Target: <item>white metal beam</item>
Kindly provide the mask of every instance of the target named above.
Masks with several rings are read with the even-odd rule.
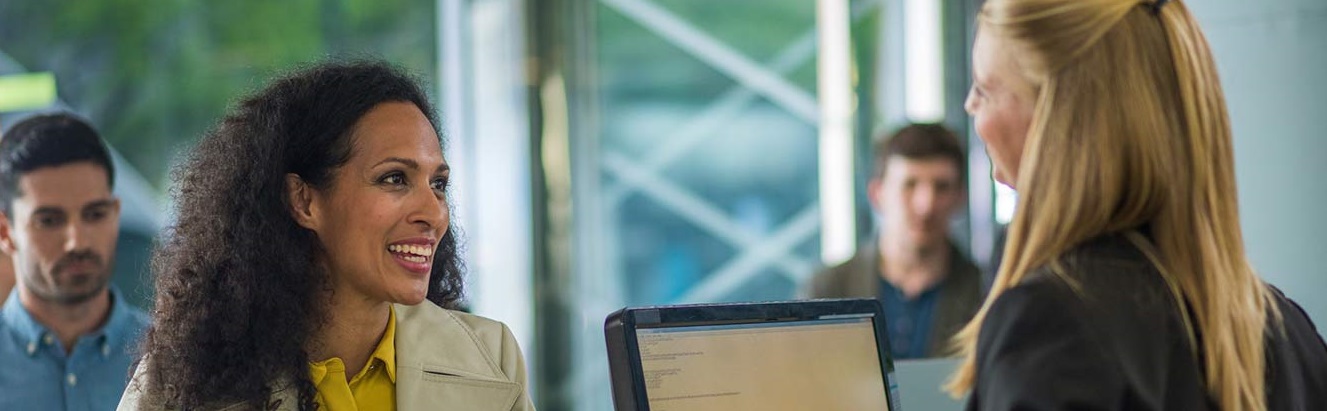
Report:
[[[722,267],[712,273],[679,298],[675,303],[690,303],[711,302],[721,299],[746,283],[758,274],[760,269],[791,254],[791,250],[814,234],[819,225],[820,207],[812,205],[806,208],[789,220],[773,235],[756,245],[746,249],[736,258],[732,259]],[[789,279],[800,280],[804,276],[810,274],[810,269],[803,270],[788,270]]]
[[[661,178],[654,174],[644,172],[624,156],[607,151],[602,158],[602,163],[606,169],[617,177],[640,188],[644,194],[654,199],[680,216],[694,223],[709,234],[742,250],[758,245],[762,242],[761,236],[734,222],[721,210],[715,207],[709,202],[668,180]],[[775,263],[781,269],[796,273],[814,270],[814,265],[791,254],[779,257]]]
[[[670,12],[646,0],[600,0],[604,3],[702,61],[750,88],[808,123],[817,124],[820,118],[814,96],[726,45]]]

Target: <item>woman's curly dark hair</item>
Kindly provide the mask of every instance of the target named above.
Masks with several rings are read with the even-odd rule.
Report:
[[[361,61],[346,63],[325,63],[279,78],[260,91],[242,100],[217,126],[204,137],[173,172],[176,219],[151,259],[157,287],[154,321],[144,341],[144,401],[187,409],[244,402],[255,408],[264,408],[272,392],[295,385],[301,409],[313,409],[315,388],[308,378],[309,360],[305,345],[327,316],[317,296],[326,287],[327,275],[314,261],[322,248],[314,233],[298,225],[289,210],[285,175],[292,172],[316,188],[327,188],[336,169],[352,156],[351,129],[372,108],[384,102],[413,102],[426,116],[437,132],[439,123],[427,98],[414,78],[383,62]],[[447,229],[435,258],[427,298],[443,308],[453,308],[461,298],[462,280],[454,229]]]

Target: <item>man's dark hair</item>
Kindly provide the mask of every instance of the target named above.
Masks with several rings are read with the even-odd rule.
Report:
[[[18,182],[22,175],[41,168],[58,166],[87,161],[106,169],[108,187],[113,188],[114,170],[107,148],[97,132],[86,122],[68,113],[57,113],[33,116],[14,124],[0,139],[0,208],[6,217],[12,217],[12,202],[23,194],[18,190]]]
[[[883,178],[890,157],[898,156],[911,160],[920,160],[937,158],[951,160],[957,168],[960,181],[966,181],[966,156],[955,133],[939,124],[911,124],[899,130],[889,137],[875,140],[872,148],[874,157],[871,179]]]

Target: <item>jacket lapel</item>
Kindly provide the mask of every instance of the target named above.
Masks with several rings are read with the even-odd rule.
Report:
[[[953,355],[952,338],[974,315],[982,303],[983,296],[980,289],[980,270],[966,260],[956,247],[950,244],[950,257],[947,276],[940,286],[937,304],[928,338],[927,356],[934,357]]]
[[[449,312],[426,303],[415,306],[397,305],[398,327],[396,340],[397,362],[397,406],[401,411],[446,409],[467,410],[511,410],[523,389],[503,374],[497,362],[471,329]]]
[[[876,241],[869,241],[859,249],[853,258],[853,267],[848,286],[843,291],[843,297],[860,298],[878,298],[880,290],[878,283],[881,279],[880,272],[880,250]]]

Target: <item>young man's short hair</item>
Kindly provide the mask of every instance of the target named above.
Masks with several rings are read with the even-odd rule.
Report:
[[[0,137],[0,210],[8,217],[12,217],[12,202],[23,194],[19,192],[18,182],[22,175],[44,167],[51,167],[86,161],[101,166],[106,170],[108,187],[113,188],[114,170],[108,150],[98,133],[86,122],[68,113],[57,113],[33,116],[16,123]]]
[[[952,160],[959,173],[960,181],[966,181],[966,156],[955,133],[939,124],[911,124],[899,130],[887,138],[876,139],[873,143],[873,165],[871,177],[876,180],[883,177],[890,158],[896,156],[911,160],[944,159]]]

